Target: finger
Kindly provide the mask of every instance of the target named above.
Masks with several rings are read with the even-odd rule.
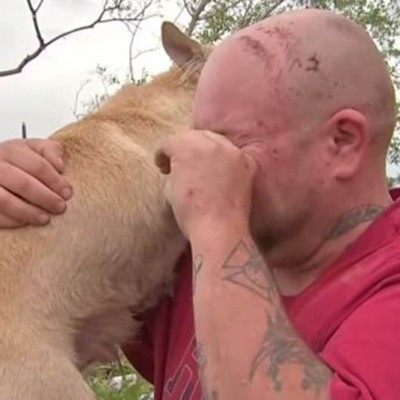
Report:
[[[4,188],[0,186],[0,208],[2,215],[15,220],[34,225],[43,225],[47,224],[50,220],[50,216],[42,210],[32,205],[26,203],[26,202],[12,194]]]
[[[65,154],[64,148],[62,144],[58,142],[53,140],[33,139],[27,139],[27,145],[33,150],[44,157],[59,173],[63,173],[65,169],[65,164],[64,160]]]
[[[22,227],[27,225],[29,224],[6,216],[1,214],[0,215],[0,229],[3,228],[17,228]]]
[[[47,211],[53,214],[58,214],[64,212],[66,208],[66,202],[64,200],[38,180],[28,174],[20,169],[12,165],[7,165],[2,167],[2,186],[8,190],[8,191],[17,195],[29,203]]]
[[[15,153],[9,157],[9,162],[14,166],[35,178],[46,186],[51,190],[61,196],[63,199],[68,200],[72,195],[72,188],[67,179],[58,173],[56,169],[44,158],[34,151],[31,152],[28,157],[20,151],[15,151]]]

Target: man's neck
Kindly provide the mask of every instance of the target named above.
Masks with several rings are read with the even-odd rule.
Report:
[[[391,202],[389,198],[379,201],[372,202],[351,208],[330,222],[328,230],[324,229],[322,223],[312,226],[304,227],[303,232],[298,232],[296,236],[282,243],[279,247],[264,255],[265,260],[270,267],[282,295],[297,295],[317,279],[345,250],[351,243],[355,242],[358,238]]]

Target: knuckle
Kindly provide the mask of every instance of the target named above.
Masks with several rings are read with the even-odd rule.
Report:
[[[42,161],[36,163],[34,167],[33,167],[35,175],[38,177],[43,178],[47,177],[50,169],[46,162],[44,160],[40,160]]]
[[[28,179],[16,179],[14,182],[15,191],[19,194],[21,195],[25,194],[31,190],[32,184],[30,180]]]
[[[58,152],[63,152],[64,148],[64,146],[59,142],[58,141],[49,139],[44,144],[45,146]]]

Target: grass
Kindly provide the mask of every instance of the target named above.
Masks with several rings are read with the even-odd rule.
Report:
[[[126,360],[123,360],[119,363],[114,363],[100,366],[93,369],[87,379],[91,388],[95,392],[97,400],[149,400],[153,399],[153,389],[151,385],[138,374]]]

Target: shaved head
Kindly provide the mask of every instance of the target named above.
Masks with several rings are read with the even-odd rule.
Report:
[[[394,89],[381,55],[368,34],[351,20],[328,11],[318,10],[301,10],[272,17],[239,31],[228,38],[214,51],[203,73],[199,88],[195,111],[195,121],[200,125],[211,125],[224,131],[230,128],[230,115],[235,108],[241,115],[242,120],[236,115],[234,124],[248,125],[249,121],[275,130],[283,124],[297,125],[305,119],[310,123],[319,123],[341,109],[349,108],[362,112],[366,117],[371,138],[382,144],[382,151],[387,148],[394,129],[396,112]],[[219,104],[217,108],[209,111],[202,97],[215,98],[212,105]]]
[[[279,248],[278,243],[292,239],[295,243],[300,237],[309,240],[312,229],[320,232],[319,237],[325,237],[334,218],[361,204],[385,204],[389,201],[385,171],[387,150],[395,127],[396,111],[394,88],[381,55],[370,36],[357,24],[346,18],[328,11],[307,9],[274,16],[232,34],[213,51],[202,72],[194,104],[194,128],[207,129],[224,135],[238,147],[252,154],[259,166],[255,183],[251,224],[254,236],[264,249]],[[308,243],[299,242],[299,252],[315,249],[320,243]]]

